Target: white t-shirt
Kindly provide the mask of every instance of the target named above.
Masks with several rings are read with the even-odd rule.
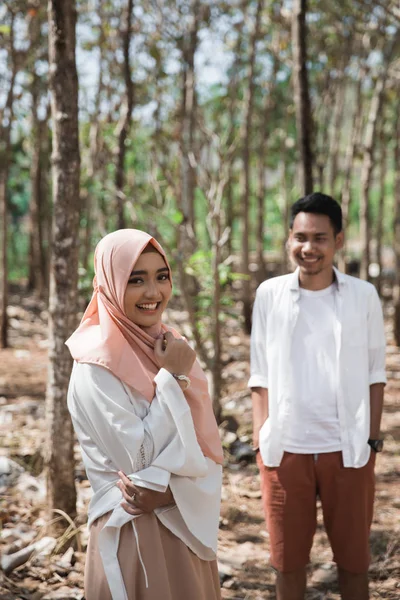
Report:
[[[313,291],[300,288],[299,315],[293,334],[291,353],[292,377],[290,399],[288,407],[288,418],[284,438],[284,450],[295,453],[315,453],[332,452],[341,450],[341,441],[337,397],[337,349],[335,339],[335,323],[336,319],[335,298],[336,283],[322,290]]]

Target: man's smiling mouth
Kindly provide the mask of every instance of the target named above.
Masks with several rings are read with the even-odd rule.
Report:
[[[303,263],[304,262],[312,264],[315,263],[320,260],[320,257],[316,257],[310,258],[300,257],[300,259]]]

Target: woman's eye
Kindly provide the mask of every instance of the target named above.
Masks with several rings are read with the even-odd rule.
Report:
[[[158,279],[160,280],[158,281],[165,281],[169,280],[169,276],[167,274],[163,274],[161,275],[160,275]]]
[[[138,277],[134,277],[129,279],[128,283],[133,284],[142,283],[143,281],[143,279]]]

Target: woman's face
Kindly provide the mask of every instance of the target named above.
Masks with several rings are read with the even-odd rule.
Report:
[[[135,265],[129,279],[125,293],[124,302],[125,314],[132,322],[141,327],[150,327],[156,324],[161,320],[161,316],[167,305],[171,296],[172,291],[172,287],[169,275],[169,270],[166,265],[163,258],[156,250],[146,250],[140,256]]]

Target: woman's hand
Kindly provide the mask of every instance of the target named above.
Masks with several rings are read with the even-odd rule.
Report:
[[[196,358],[196,353],[184,339],[176,339],[171,332],[167,332],[163,337],[156,340],[155,347],[155,355],[161,367],[174,374],[188,375]]]
[[[138,486],[135,486],[129,478],[121,471],[118,474],[122,480],[117,483],[117,485],[126,501],[121,503],[122,508],[129,514],[135,516],[152,512],[156,509],[174,503],[174,499],[169,486],[165,492],[159,492]]]

